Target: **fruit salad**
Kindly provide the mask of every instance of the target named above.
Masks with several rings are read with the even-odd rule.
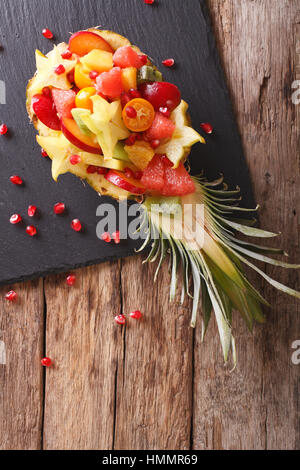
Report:
[[[142,198],[146,195],[161,195],[167,197],[186,195],[195,192],[195,185],[184,165],[192,145],[198,142],[205,143],[204,139],[190,126],[187,103],[182,100],[181,93],[177,86],[164,81],[161,73],[137,47],[130,44],[129,40],[113,32],[95,29],[73,33],[68,43],[62,43],[56,46],[46,55],[36,50],[36,61],[37,71],[27,87],[27,110],[38,132],[37,142],[52,161],[52,175],[55,181],[63,174],[70,172],[87,181],[99,194],[111,196],[118,200],[130,198]]]

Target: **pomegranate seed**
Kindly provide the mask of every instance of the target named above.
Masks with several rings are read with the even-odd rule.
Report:
[[[152,5],[153,4],[155,0],[144,0],[144,3],[147,4]]]
[[[126,142],[125,140],[125,145],[129,146],[133,146],[135,144],[136,138],[136,134],[131,134],[129,138],[127,138]]]
[[[156,149],[160,146],[160,141],[157,139],[153,140],[150,142],[151,147],[155,150]]]
[[[142,180],[141,179],[143,175],[143,172],[142,171],[138,171],[134,173],[134,178],[138,180]]]
[[[11,182],[16,185],[22,185],[23,183],[23,182],[22,178],[16,175],[12,176],[11,175],[10,180]]]
[[[96,71],[91,71],[89,74],[89,78],[93,80],[97,80],[96,79],[99,75],[100,74]]]
[[[146,65],[148,61],[148,56],[144,54],[139,56],[142,62],[142,65]]]
[[[105,175],[107,174],[109,170],[107,168],[103,167],[97,167],[97,173],[100,175]]]
[[[203,123],[199,126],[204,130],[204,132],[208,134],[212,134],[213,130],[213,126],[209,123]]]
[[[98,169],[98,167],[93,165],[89,165],[87,168],[87,172],[88,174],[92,174],[97,173]]]
[[[68,80],[71,84],[74,83],[75,79],[75,71],[74,70],[70,71],[67,75],[67,78]]]
[[[144,139],[143,134],[141,133],[137,133],[136,136],[136,140],[141,141]]]
[[[47,158],[48,156],[47,152],[43,149],[42,148],[41,154],[43,158]]]
[[[6,124],[2,124],[0,127],[0,135],[4,135],[7,134],[8,130],[8,128]]]
[[[46,357],[42,359],[41,362],[42,366],[46,367],[50,367],[52,364],[52,360],[50,358]]]
[[[141,319],[142,315],[142,314],[139,310],[135,310],[137,311],[134,311],[130,313],[130,317],[137,320]]]
[[[81,157],[78,155],[71,155],[70,158],[70,162],[72,165],[76,165],[81,162]]]
[[[126,319],[124,315],[119,315],[115,317],[115,322],[119,325],[125,325],[126,321]]]
[[[72,58],[72,53],[71,51],[67,49],[66,51],[61,54],[61,57],[64,59],[68,60]]]
[[[133,88],[129,90],[129,93],[132,99],[139,98],[141,98],[142,95],[141,94],[139,91]]]
[[[62,74],[66,72],[64,71],[66,71],[64,66],[61,64],[55,68],[54,71],[57,75],[61,75]]]
[[[51,89],[49,88],[51,87],[44,87],[42,91],[43,95],[47,97],[51,97],[52,93]]]
[[[33,205],[30,205],[28,208],[28,216],[30,217],[34,217],[37,211],[37,207]]]
[[[26,233],[32,237],[34,237],[37,233],[37,229],[33,226],[27,226],[26,229]]]
[[[125,177],[128,178],[132,178],[134,177],[134,173],[133,172],[130,168],[126,167],[124,170]]]
[[[106,232],[101,235],[101,239],[107,243],[110,243],[111,241],[111,237],[109,233],[107,232]]]
[[[18,214],[13,214],[10,219],[10,223],[13,225],[19,224],[22,220],[22,217]]]
[[[129,94],[125,92],[122,92],[121,97],[121,104],[123,108],[131,101],[131,98]]]
[[[56,203],[53,208],[54,212],[56,215],[60,215],[60,214],[64,213],[65,209],[65,204],[60,202],[61,203]]]
[[[42,31],[43,36],[48,39],[52,39],[53,38],[53,34],[49,29],[45,28]]]
[[[67,278],[66,281],[68,286],[73,286],[76,282],[76,276],[74,274],[70,274]]]
[[[175,60],[173,59],[167,59],[163,61],[162,64],[166,67],[170,67],[174,66],[175,62]]]
[[[170,118],[171,114],[171,113],[167,107],[160,107],[159,110],[160,113],[167,118]]]
[[[5,295],[5,299],[11,302],[16,301],[18,296],[16,292],[12,290],[10,291]]]
[[[115,243],[116,244],[120,244],[120,231],[117,231],[113,233],[112,236]]]
[[[126,108],[126,111],[127,117],[133,119],[137,117],[137,112],[134,107],[130,106]]]
[[[71,226],[74,231],[79,232],[82,230],[82,225],[79,219],[74,219],[71,224]]]

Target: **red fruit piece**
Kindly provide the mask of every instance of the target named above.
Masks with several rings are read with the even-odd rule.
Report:
[[[199,126],[208,134],[212,134],[213,130],[213,126],[209,123],[203,123]]]
[[[93,165],[89,165],[87,168],[87,173],[89,174],[93,174],[97,173],[98,167]]]
[[[51,97],[52,95],[52,91],[50,87],[47,86],[42,89],[42,94],[47,97]]]
[[[155,0],[144,0],[144,3],[147,4],[151,5],[154,4]]]
[[[135,51],[134,50],[131,46],[123,46],[116,50],[113,57],[114,65],[117,67],[126,68],[130,67],[134,67],[138,69],[144,65],[145,65],[145,59]]]
[[[109,233],[108,232],[104,232],[101,236],[101,239],[107,243],[110,243],[111,241],[111,237]]]
[[[13,214],[10,218],[10,223],[13,225],[19,224],[22,220],[22,217],[18,214]]]
[[[61,54],[61,57],[66,60],[68,60],[72,58],[72,53],[68,48],[66,51]]]
[[[125,325],[126,323],[126,319],[124,315],[119,315],[115,317],[115,322],[119,325]]]
[[[177,86],[167,82],[156,82],[152,83],[148,83],[141,85],[140,90],[144,99],[148,100],[154,107],[158,111],[160,107],[167,107],[171,112],[180,104],[181,100],[181,93]]]
[[[151,147],[155,150],[156,149],[160,146],[160,140],[156,139],[157,140],[152,140],[150,143]]]
[[[161,194],[165,196],[180,196],[196,192],[195,191],[195,185],[191,177],[187,171],[182,163],[180,163],[179,167],[175,169],[172,168],[172,164],[167,158],[163,158],[163,162],[165,170],[164,177],[164,184],[161,190]]]
[[[74,274],[70,274],[66,279],[67,285],[69,286],[73,286],[76,282],[76,276]]]
[[[65,118],[72,118],[71,110],[76,107],[75,103],[76,93],[72,90],[67,91],[54,88],[53,87],[52,93],[53,101],[60,119]]]
[[[164,167],[162,159],[160,155],[155,155],[144,171],[141,180],[142,184],[148,189],[152,190],[159,191],[163,188],[164,182]]]
[[[171,113],[167,107],[161,107],[160,106],[159,111],[164,117],[170,118],[171,114]]]
[[[99,76],[99,72],[95,71],[91,71],[89,74],[90,79],[93,80],[97,80],[95,79]]]
[[[57,66],[54,70],[54,72],[58,75],[62,75],[66,71],[64,66],[61,64]]]
[[[156,113],[155,118],[150,128],[145,132],[145,136],[146,140],[151,141],[167,139],[171,139],[176,127],[174,123],[169,119],[165,117],[160,113]]]
[[[69,50],[74,53],[82,57],[87,54],[94,49],[98,49],[113,53],[114,51],[110,45],[99,35],[96,33],[88,31],[80,31],[73,34],[69,41]]]
[[[137,112],[134,107],[130,106],[129,105],[126,109],[126,113],[128,117],[128,118],[132,118],[133,119],[137,117]]]
[[[6,124],[2,124],[0,127],[0,135],[4,135],[7,134],[8,130],[8,126],[7,128]]]
[[[53,209],[55,214],[58,215],[62,214],[65,210],[65,204],[63,203],[58,203],[54,205]]]
[[[70,158],[70,162],[72,165],[76,165],[81,162],[81,157],[78,155],[71,155]]]
[[[53,38],[53,34],[48,28],[44,28],[42,31],[43,36],[48,39],[52,39]]]
[[[141,319],[142,315],[142,314],[139,310],[135,310],[137,311],[134,311],[130,313],[130,317],[137,320]]]
[[[21,177],[16,175],[14,175],[10,177],[10,180],[13,184],[18,185],[22,185],[23,183],[23,181]]]
[[[132,133],[134,134],[132,134],[126,139],[125,144],[127,146],[133,146],[135,144],[136,140],[136,134]]]
[[[26,232],[29,236],[34,237],[37,233],[37,229],[33,226],[27,226],[26,228]]]
[[[33,110],[37,117],[42,123],[48,127],[53,130],[61,130],[61,125],[60,120],[57,114],[57,111],[53,101],[51,98],[42,94],[38,94],[33,96],[32,100],[32,104]]]
[[[120,244],[120,231],[117,231],[113,233],[112,236],[115,243],[116,244]]]
[[[52,360],[50,358],[46,357],[42,359],[41,362],[42,366],[46,367],[50,367],[52,364]]]
[[[108,97],[112,99],[116,98],[120,96],[124,90],[122,79],[122,72],[119,67],[115,67],[108,72],[104,72],[99,75],[96,80],[96,87],[97,91]]]
[[[74,231],[79,232],[82,230],[82,225],[79,219],[74,219],[71,224],[71,226]]]
[[[129,102],[130,102],[132,98],[131,97],[128,93],[124,92],[122,92],[121,97],[121,104],[123,109]]]
[[[131,99],[141,98],[141,93],[137,90],[133,88],[129,90],[129,92]]]
[[[28,208],[28,216],[30,217],[34,217],[37,211],[37,207],[33,205],[30,205]]]
[[[18,296],[16,292],[12,290],[10,291],[5,295],[5,299],[11,302],[16,301]]]
[[[43,149],[42,148],[41,154],[43,158],[47,158],[48,156],[47,152]]]
[[[170,67],[174,66],[175,62],[175,60],[173,59],[167,59],[163,61],[162,60],[162,64],[166,67]]]

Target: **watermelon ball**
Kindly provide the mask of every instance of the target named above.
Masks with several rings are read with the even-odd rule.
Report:
[[[160,113],[156,113],[155,118],[151,126],[145,133],[145,139],[148,141],[153,141],[157,140],[161,141],[165,139],[171,139],[176,127],[174,123],[170,119],[165,117]]]
[[[76,107],[75,103],[76,95],[75,91],[71,90],[67,91],[59,89],[53,88],[52,91],[52,97],[58,114],[60,118],[60,119],[65,118],[72,118],[71,110]]]
[[[143,175],[141,179],[141,183],[148,189],[158,191],[162,190],[164,183],[164,166],[163,161],[160,155],[155,155],[148,165],[146,169],[144,170]]]
[[[124,90],[122,79],[122,70],[118,67],[114,67],[108,72],[104,72],[99,75],[96,80],[96,88],[98,92],[105,96],[112,99],[116,98],[120,96]]]
[[[115,66],[123,68],[134,67],[138,69],[145,65],[145,60],[143,55],[139,55],[132,47],[128,46],[124,46],[117,49],[113,57],[114,64]]]

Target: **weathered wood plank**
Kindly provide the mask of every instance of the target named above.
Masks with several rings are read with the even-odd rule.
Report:
[[[45,392],[44,449],[112,449],[114,438],[115,394],[117,369],[122,356],[122,331],[114,322],[114,316],[120,313],[120,297],[119,293],[120,271],[118,261],[77,271],[77,285],[71,288],[66,285],[64,275],[51,277],[45,283],[45,294],[47,306],[46,339],[46,353],[54,360],[54,366],[47,370]]]
[[[0,450],[37,450],[41,448],[41,438],[43,407],[43,370],[40,361],[43,356],[43,280],[0,288],[0,335],[1,349],[0,372]],[[14,303],[8,303],[4,298],[5,294],[11,287],[15,289],[19,297],[18,301]]]
[[[252,1],[208,0],[241,132],[257,200],[262,205],[261,224],[268,229],[283,230],[281,241],[291,256],[291,261],[299,261],[299,191],[300,187],[299,164],[299,107],[293,105],[291,99],[296,61],[296,33],[299,20],[299,1],[272,2],[257,0]],[[265,286],[264,293],[274,306],[268,313],[268,324],[256,328],[252,337],[246,331],[245,327],[238,320],[235,331],[239,360],[237,370],[231,374],[224,370],[218,344],[215,338],[216,328],[211,328],[204,346],[200,345],[198,330],[195,344],[194,449],[265,449],[290,449],[299,448],[299,368],[291,362],[292,342],[300,337],[299,303]],[[299,290],[299,275],[295,272],[288,272],[267,267],[266,272]],[[258,286],[262,287],[262,282],[252,275]]]

